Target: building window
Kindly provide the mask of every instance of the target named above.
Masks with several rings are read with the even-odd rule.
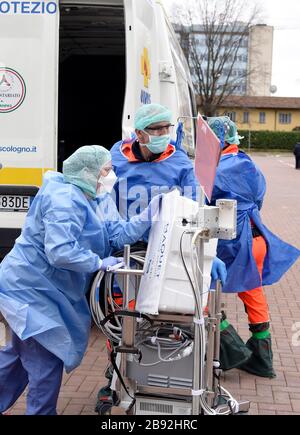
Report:
[[[243,123],[249,123],[249,112],[244,112],[243,115]]]
[[[236,112],[225,112],[224,115],[229,117],[233,122],[236,122]]]
[[[261,124],[265,124],[266,122],[266,113],[264,112],[260,112],[259,115],[259,123]]]
[[[279,113],[279,123],[282,124],[291,124],[291,113]]]

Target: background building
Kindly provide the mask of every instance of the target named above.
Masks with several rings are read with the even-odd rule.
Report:
[[[237,54],[236,61],[229,56],[222,70],[219,82],[221,86],[226,82],[229,72],[231,77],[237,84],[233,91],[233,95],[269,96],[270,92],[272,72],[273,36],[273,27],[263,24],[253,25],[247,28],[244,23],[239,23],[234,32],[237,38],[242,37]],[[185,26],[174,24],[174,27],[179,39],[181,45],[191,66],[191,71],[193,76],[193,65],[189,58],[189,40],[196,44],[199,60],[204,63],[203,68],[205,72],[205,62],[208,62],[207,37],[204,25],[199,25]],[[232,35],[228,30],[228,25],[225,31],[229,34],[228,40],[232,42]],[[226,45],[226,36],[223,41]]]
[[[285,131],[300,130],[300,98],[278,97],[241,97],[233,96],[225,99],[224,104],[217,110],[217,115],[228,115],[237,125],[238,129],[257,131],[263,130],[276,131]],[[201,113],[201,108],[198,109]]]
[[[268,26],[263,24],[253,26],[249,29],[248,52],[248,70],[250,73],[248,77],[247,90],[247,95],[252,96],[269,96],[270,94],[272,73],[273,47],[273,38],[274,30],[272,26]]]

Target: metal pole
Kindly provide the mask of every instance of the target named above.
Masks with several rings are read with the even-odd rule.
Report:
[[[129,303],[129,276],[128,272],[124,274],[123,283],[123,307],[124,309],[128,309]],[[130,245],[125,245],[124,248],[124,259],[125,267],[126,269],[130,269]]]
[[[249,128],[248,135],[248,152],[250,152],[251,146],[251,131]]]
[[[215,304],[216,320],[217,318],[215,333],[215,344],[214,359],[218,361],[219,361],[220,355],[220,326],[222,314],[221,313],[221,281],[217,280],[215,296],[216,303]]]
[[[135,320],[130,317],[124,317],[122,325],[122,340],[121,347],[126,348],[133,348],[134,344],[135,334]],[[120,371],[123,379],[126,384],[129,391],[133,392],[132,388],[133,388],[132,384],[127,378],[127,353],[121,353],[121,364]],[[129,307],[129,274],[128,272],[124,274],[123,283],[123,309],[128,311]],[[128,270],[130,267],[130,245],[125,245],[124,250],[124,258],[125,268]],[[131,402],[125,391],[121,386],[120,390],[121,396],[121,403]]]
[[[201,349],[201,330],[200,332],[201,325],[195,324],[194,344],[193,367],[193,390],[196,392],[200,391],[203,387],[203,380],[204,358],[205,349]],[[204,265],[204,243],[202,239],[200,239],[199,244],[197,248],[197,253],[199,260],[199,264],[198,264],[200,271],[197,267],[197,280],[199,284],[198,289],[196,286],[196,301],[198,306],[202,306],[201,301],[201,296],[200,296],[203,292],[203,279],[200,273],[203,273]],[[200,398],[198,394],[192,396],[192,415],[200,415]],[[205,201],[203,189],[201,188],[200,196],[199,201],[199,208],[203,206]],[[197,313],[197,310],[195,313],[196,320],[203,316],[203,312]],[[199,228],[199,224],[197,221],[197,225]]]
[[[209,401],[211,407],[213,404],[213,396],[214,398],[213,389],[213,367],[215,347],[214,342],[215,344],[214,338],[216,318],[215,316],[216,312],[216,290],[211,290],[209,294],[209,315],[208,326],[207,343],[206,366],[206,384],[207,390],[210,394]]]
[[[130,276],[141,276],[145,273],[144,272],[143,270],[135,269],[129,269],[125,268],[127,269],[118,269],[118,270],[114,272],[114,274],[119,275]]]
[[[200,331],[201,325],[195,323],[194,346],[193,371],[193,390],[198,391],[202,389],[203,383],[203,366],[201,362],[205,350],[201,348],[201,333]],[[200,399],[199,395],[194,395],[192,399],[192,415],[200,415]],[[199,286],[198,288],[196,287],[198,305],[202,289],[201,277],[198,276]],[[197,249],[199,258],[203,258],[203,241],[201,241],[200,245]],[[201,315],[194,315],[197,320],[203,313],[198,313]],[[200,270],[201,268],[201,264],[199,264]],[[199,275],[201,274],[198,271],[197,273]]]
[[[221,284],[220,280],[217,280],[215,295],[215,310],[216,316],[215,314],[216,320],[215,328],[214,349],[214,361],[216,362],[220,360],[220,325],[222,316],[221,309]],[[215,397],[219,394],[218,387],[218,380],[219,379],[214,376],[213,381],[213,389],[215,393]],[[221,369],[220,368],[214,367],[214,371],[219,378],[221,371]]]

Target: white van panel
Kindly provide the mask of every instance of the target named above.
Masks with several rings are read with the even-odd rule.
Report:
[[[0,79],[5,78],[13,92],[19,92],[18,85],[23,79],[25,97],[22,104],[14,110],[4,109],[0,114],[1,130],[0,161],[7,172],[8,168],[54,168],[56,164],[56,148],[57,86],[58,32],[59,14],[40,14],[12,13],[1,15],[0,36]],[[7,90],[0,84],[0,95],[7,95]],[[7,102],[6,96],[3,103]],[[4,181],[9,183],[9,178]],[[17,3],[9,1],[10,4]]]
[[[126,66],[127,70],[126,93],[123,116],[123,138],[128,137],[133,128],[133,120],[135,111],[143,104],[158,102],[170,108],[173,114],[172,122],[176,124],[179,117],[191,117],[196,116],[191,102],[193,85],[190,76],[188,65],[174,33],[171,28],[161,3],[153,0],[124,0],[126,29]],[[193,120],[189,119],[184,126],[186,135],[184,146],[189,153],[194,154],[195,133]],[[175,140],[175,131],[173,138]]]
[[[126,137],[134,128],[134,114],[143,103],[161,103],[172,109],[174,125],[180,116],[192,116],[192,111],[190,90],[192,86],[186,60],[164,12],[162,4],[157,0],[50,0],[46,2],[35,2],[45,6],[56,5],[56,13],[29,13],[32,2],[21,3],[9,0],[3,4],[13,11],[0,15],[0,162],[4,166],[0,171],[1,195],[35,196],[37,188],[27,192],[27,187],[41,186],[43,173],[49,169],[57,169],[57,157],[59,153],[59,170],[64,159],[80,146],[97,143],[110,148],[121,136]],[[17,211],[8,212],[3,210],[0,214],[0,258],[13,243],[24,222],[25,213]],[[194,148],[193,125],[188,121],[185,125],[185,147],[192,155]],[[9,109],[7,102],[11,84],[13,89],[17,104]]]
[[[156,12],[154,2],[147,0],[124,0],[125,12],[126,53],[126,92],[123,116],[123,136],[127,136],[129,131],[133,129],[133,124],[134,114],[138,107],[144,104],[160,101],[160,90],[158,84],[158,49],[157,26]]]

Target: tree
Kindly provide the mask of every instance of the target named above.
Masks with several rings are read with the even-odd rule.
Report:
[[[252,1],[250,6],[248,0],[194,0],[180,5],[173,6],[172,17],[176,31],[179,35],[181,45],[189,63],[195,88],[203,113],[208,116],[215,115],[216,110],[228,96],[235,94],[239,87],[243,86],[245,92],[248,81],[248,76],[253,73],[247,66],[247,60],[242,53],[247,53],[248,40],[251,27],[260,16],[260,10]],[[241,59],[246,66],[244,70],[237,68]]]

